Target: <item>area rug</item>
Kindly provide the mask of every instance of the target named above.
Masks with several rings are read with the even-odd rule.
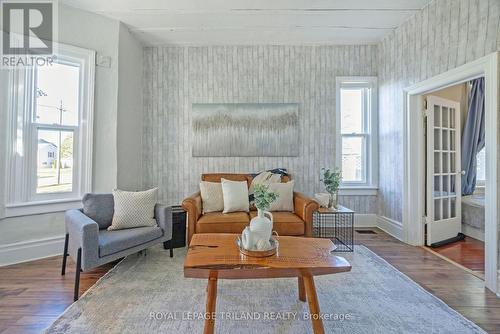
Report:
[[[45,333],[203,333],[206,281],[199,279],[187,279],[183,277],[183,261],[186,249],[176,250],[174,259],[168,256],[168,252],[159,247],[153,247],[144,255],[133,255],[126,258],[100,280],[47,329]],[[368,249],[362,246],[357,246],[354,253],[341,253],[352,263],[352,272],[316,277],[315,282],[326,333],[485,333],[480,328],[453,310]],[[257,280],[218,280],[216,333],[312,333],[307,304],[298,300],[297,279],[261,279]]]

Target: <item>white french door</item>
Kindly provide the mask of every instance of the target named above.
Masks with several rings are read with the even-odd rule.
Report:
[[[427,118],[427,194],[426,198],[427,216],[426,222],[427,226],[427,235],[426,242],[429,246],[434,243],[454,237],[461,231],[461,139],[460,112],[460,104],[456,102],[434,96],[428,96],[426,112]]]

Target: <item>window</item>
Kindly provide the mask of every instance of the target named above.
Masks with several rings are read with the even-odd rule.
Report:
[[[340,189],[376,189],[377,185],[377,100],[377,79],[373,77],[337,77],[337,129],[336,162],[338,167],[342,169],[343,180]]]
[[[476,169],[477,172],[476,177],[476,186],[482,188],[480,187],[485,187],[486,177],[486,171],[485,148],[484,148],[476,154],[476,160],[477,164]]]
[[[6,204],[6,215],[10,216],[64,210],[58,203],[68,203],[80,200],[83,193],[90,191],[92,154],[92,119],[94,68],[95,52],[74,47],[58,44],[57,61],[50,65],[11,70],[9,74],[9,142]]]

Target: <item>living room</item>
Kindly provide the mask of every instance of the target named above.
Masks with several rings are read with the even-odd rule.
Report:
[[[500,291],[497,165],[499,93],[500,7],[499,0],[315,1],[122,1],[72,0],[20,2],[4,0],[1,4],[3,37],[0,70],[0,156],[0,333],[134,333],[138,332],[273,333],[429,333],[500,333]],[[471,195],[482,198],[481,228],[474,232],[464,224]],[[458,97],[439,93],[455,85],[465,92]]]

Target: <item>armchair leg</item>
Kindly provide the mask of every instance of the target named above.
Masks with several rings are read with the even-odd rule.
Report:
[[[171,240],[163,242],[163,248],[166,249],[164,250],[169,249],[170,253],[170,257],[173,257],[173,239],[171,239]]]
[[[79,248],[77,254],[77,259],[75,277],[74,295],[74,299],[75,303],[78,299],[79,297],[79,285],[80,281],[81,263],[81,248]]]
[[[66,234],[65,237],[65,242],[64,247],[63,258],[61,274],[63,276],[65,275],[66,263],[68,252],[68,246],[69,238],[69,234]]]

